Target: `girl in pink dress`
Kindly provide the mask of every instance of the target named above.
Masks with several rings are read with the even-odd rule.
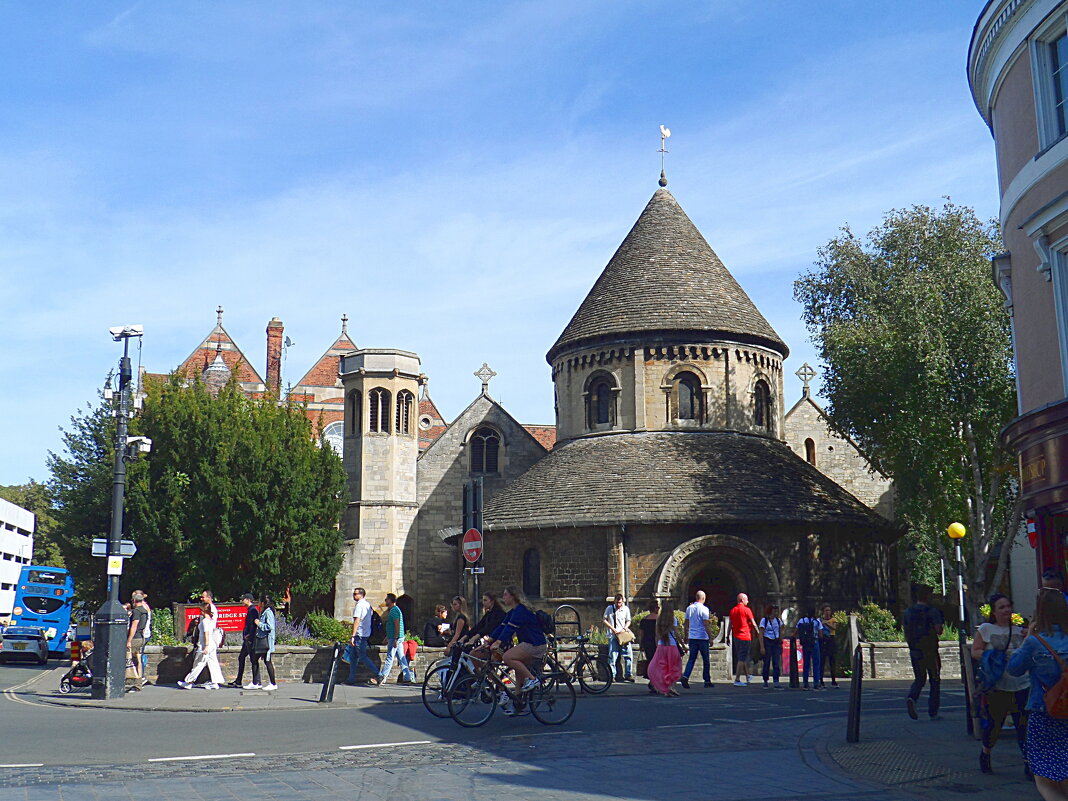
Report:
[[[648,675],[651,683],[657,692],[663,695],[676,697],[680,694],[674,689],[674,685],[682,676],[681,656],[675,631],[674,608],[669,604],[665,604],[657,619],[656,631],[657,637],[657,649],[648,668]]]

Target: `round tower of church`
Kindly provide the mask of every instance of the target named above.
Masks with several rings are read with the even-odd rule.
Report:
[[[418,394],[421,377],[419,357],[414,353],[393,349],[360,349],[340,358],[340,369],[345,401],[343,461],[348,478],[349,500],[344,519],[345,543],[343,563],[335,585],[335,613],[340,617],[350,616],[353,608],[352,589],[361,585],[375,604],[390,591],[401,597],[405,592],[403,565],[418,507],[416,468],[418,453]]]
[[[778,439],[783,437],[783,359],[789,354],[786,347],[669,192],[663,188],[657,191],[547,356],[555,385],[558,441],[610,432],[673,430],[721,430],[763,435]]]

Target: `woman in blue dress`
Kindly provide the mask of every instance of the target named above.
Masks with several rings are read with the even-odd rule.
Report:
[[[1061,591],[1043,587],[1038,593],[1035,618],[1022,645],[1009,658],[1007,672],[1015,677],[1030,673],[1031,686],[1027,704],[1029,715],[1026,740],[1026,757],[1040,795],[1047,801],[1068,801],[1068,719],[1052,718],[1046,713],[1044,693],[1059,680],[1064,660],[1068,659],[1068,605]]]

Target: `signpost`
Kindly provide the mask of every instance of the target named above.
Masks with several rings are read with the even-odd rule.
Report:
[[[462,549],[464,557],[469,563],[473,564],[477,563],[482,554],[483,546],[483,541],[481,532],[476,528],[469,528],[464,534],[462,542]]]

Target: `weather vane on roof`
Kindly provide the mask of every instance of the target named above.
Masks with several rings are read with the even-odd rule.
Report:
[[[662,168],[660,178],[658,182],[661,187],[666,187],[668,182],[666,177],[665,168],[665,155],[669,152],[666,147],[666,141],[671,135],[671,131],[665,125],[661,124],[659,128],[661,136],[661,147],[658,152],[661,154]]]

